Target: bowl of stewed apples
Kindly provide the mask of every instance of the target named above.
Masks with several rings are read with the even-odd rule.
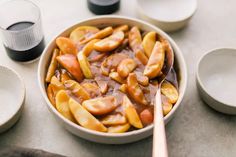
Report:
[[[168,35],[158,28],[150,24],[140,20],[132,18],[117,16],[101,16],[82,21],[64,30],[51,41],[45,49],[40,59],[38,70],[38,78],[41,91],[47,103],[47,107],[55,117],[59,123],[72,133],[82,138],[99,143],[114,144],[122,144],[137,141],[153,134],[153,124],[155,100],[155,95],[158,88],[158,77],[162,77],[162,70],[165,66],[167,61],[165,55],[167,51],[174,51],[174,65],[171,71],[171,75],[168,75],[161,86],[161,95],[165,125],[173,117],[181,102],[185,93],[187,81],[187,74],[185,62],[182,53],[176,44]]]

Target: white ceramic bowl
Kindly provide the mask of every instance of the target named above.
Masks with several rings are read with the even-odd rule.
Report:
[[[15,124],[19,118],[21,114],[23,107],[25,96],[25,89],[24,84],[20,76],[13,70],[3,66],[0,66],[0,101],[1,99],[0,108],[0,133],[1,133],[7,130]]]
[[[163,30],[167,32],[170,32],[178,30],[185,26],[189,21],[196,11],[197,7],[197,0],[137,0],[137,8],[139,16],[144,20],[145,20],[157,26]]]
[[[198,64],[197,75],[197,85],[199,90],[199,94],[208,105],[214,109],[220,112],[228,114],[236,114],[236,98],[235,94],[236,84],[236,49],[230,48],[222,48],[216,49],[211,51],[204,55],[200,60]]]
[[[101,16],[97,17],[78,22],[78,23],[64,30],[57,36],[51,41],[45,49],[42,55],[39,63],[38,72],[38,78],[41,91],[47,103],[47,106],[52,113],[61,124],[68,130],[74,134],[88,140],[101,143],[112,144],[120,144],[132,142],[142,139],[151,135],[153,129],[153,125],[151,125],[142,129],[124,133],[119,134],[109,133],[104,133],[86,129],[76,124],[71,122],[65,118],[53,107],[48,98],[46,92],[45,84],[44,80],[48,65],[49,64],[53,48],[55,48],[55,41],[56,37],[61,36],[68,36],[71,31],[77,27],[84,25],[101,26],[116,25],[127,24],[130,26],[138,26],[140,29],[148,31],[155,31],[161,35],[169,40],[175,52],[175,59],[176,65],[179,71],[180,80],[179,83],[180,86],[179,91],[180,92],[178,101],[175,105],[171,111],[165,118],[165,123],[167,123],[173,116],[175,112],[179,106],[183,98],[185,92],[187,81],[187,74],[185,62],[182,53],[174,41],[166,34],[158,28],[143,21],[131,18],[118,16]]]

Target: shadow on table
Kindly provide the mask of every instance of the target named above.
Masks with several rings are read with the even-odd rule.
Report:
[[[218,117],[219,120],[226,121],[230,124],[231,122],[233,126],[234,125],[235,125],[236,120],[236,116],[232,115],[225,114],[215,110],[212,108],[206,103],[202,100],[200,99],[201,103],[200,103],[201,105],[204,109],[205,110],[210,114],[213,116]],[[198,97],[200,98],[200,96],[198,92]]]
[[[104,157],[121,157],[125,156],[130,157],[149,157],[151,156],[152,148],[152,136],[149,137],[145,139],[141,140],[137,142],[125,144],[118,145],[106,144],[101,144],[93,142],[91,142],[76,136],[70,133],[69,134],[75,139],[79,142],[81,143],[81,149],[83,149],[91,155],[87,155],[89,156]]]

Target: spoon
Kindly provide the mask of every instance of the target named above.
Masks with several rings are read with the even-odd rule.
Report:
[[[156,94],[155,99],[156,99],[154,107],[154,122],[153,141],[153,152],[152,157],[168,157],[167,143],[166,140],[165,127],[163,114],[161,96],[161,86],[164,81],[168,75],[172,75],[172,70],[174,59],[174,54],[172,49],[167,40],[163,39],[162,39],[165,44],[165,65],[162,70],[162,75],[159,77],[158,78],[159,85]]]

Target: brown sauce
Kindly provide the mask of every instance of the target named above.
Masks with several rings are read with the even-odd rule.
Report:
[[[121,84],[113,80],[108,76],[102,73],[101,68],[103,65],[108,74],[117,70],[117,67],[121,61],[128,58],[132,58],[136,62],[137,66],[133,72],[136,74],[138,80],[144,80],[143,72],[146,67],[136,58],[134,53],[129,46],[129,42],[127,38],[125,38],[120,46],[114,50],[110,52],[100,52],[93,50],[87,58],[90,64],[90,69],[94,77],[93,79],[84,79],[78,83],[82,86],[87,83],[91,83],[98,89],[97,91],[91,90],[85,87],[85,89],[89,94],[91,98],[104,97],[112,95],[116,98],[118,105],[116,109],[108,114],[120,113],[124,115],[123,107],[121,106],[124,94],[128,96],[135,108],[139,115],[144,109],[148,109],[153,113],[154,104],[155,99],[155,95],[158,87],[158,83],[157,78],[150,79],[148,85],[143,85],[139,84],[140,87],[148,103],[148,105],[139,104],[130,96],[126,93],[121,92],[120,88]],[[54,76],[60,80],[62,74],[66,74],[72,79],[74,79],[72,75],[64,68],[58,64],[57,68],[55,72]],[[175,67],[171,71],[171,75],[168,75],[167,80],[173,84],[178,91],[178,83],[179,79],[176,74]],[[65,88],[69,96],[70,96],[80,103],[82,103],[82,99],[74,95],[77,91],[72,91],[69,89],[70,87],[65,85]],[[99,86],[108,86],[107,92],[103,93],[99,90]],[[84,45],[76,44],[78,51],[81,51]],[[132,127],[128,130],[130,131],[136,128]],[[143,32],[142,35],[143,36],[148,32]],[[104,116],[95,116],[99,118]]]

